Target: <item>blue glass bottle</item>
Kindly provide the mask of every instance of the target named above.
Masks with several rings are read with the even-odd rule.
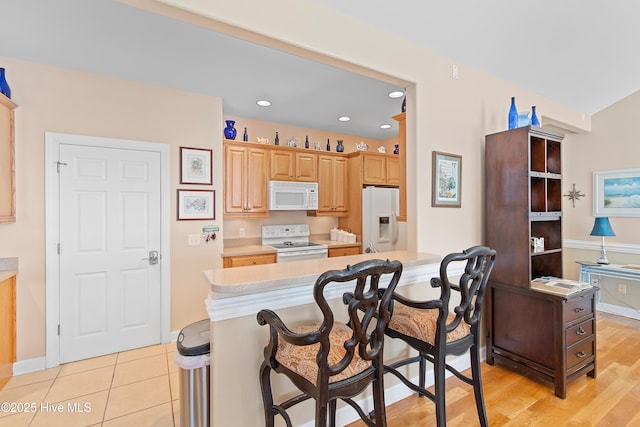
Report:
[[[330,141],[331,140],[327,139],[326,151],[331,151]]]
[[[276,145],[279,145],[279,136],[277,130],[276,132],[274,144]]]
[[[226,125],[227,125],[224,129],[224,134],[225,138],[231,140],[235,140],[235,139],[237,132],[235,128],[234,127],[235,121],[233,120],[226,120]]]
[[[538,118],[536,114],[536,106],[532,106],[531,123],[531,125],[536,126],[540,126],[540,123]]]
[[[309,143],[308,136],[306,136],[305,141],[305,149],[309,149]]]
[[[7,81],[6,82],[5,74],[5,70],[4,68],[0,68],[0,93],[4,94],[7,98],[11,98],[11,91]]]
[[[243,139],[244,142],[247,142],[248,140],[248,136],[247,129],[245,126],[244,130]]]
[[[508,129],[513,129],[518,127],[518,114],[515,103],[515,97],[511,97],[511,105],[509,110],[508,119]]]

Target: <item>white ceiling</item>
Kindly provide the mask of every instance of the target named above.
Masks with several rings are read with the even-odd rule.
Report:
[[[225,114],[380,139],[385,139],[397,133],[396,123],[390,117],[400,112],[401,99],[388,99],[387,93],[399,87],[301,58],[128,6],[113,0],[3,0],[0,33],[0,56],[6,56],[221,97]],[[513,0],[459,0],[452,2],[425,0],[312,0],[318,3],[429,47],[463,63],[471,65],[585,113],[592,114],[640,89],[640,30],[636,20],[640,15],[640,2],[619,0],[538,0],[532,3]],[[254,102],[260,98],[271,99],[273,107],[259,108]],[[352,116],[352,122],[339,123],[337,117],[344,114]],[[391,130],[380,130],[381,123],[392,124]],[[10,84],[12,75],[9,68],[6,74]]]

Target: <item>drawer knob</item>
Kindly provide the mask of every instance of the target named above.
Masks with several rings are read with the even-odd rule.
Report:
[[[585,335],[586,333],[586,331],[581,327],[580,326],[576,332],[576,335]]]
[[[575,312],[578,313],[580,313],[584,311],[586,309],[582,307],[577,307],[576,309],[575,307]]]
[[[256,265],[257,261],[253,260],[252,263],[254,265]]]
[[[586,353],[582,351],[577,353],[576,352],[576,356],[579,358],[584,358],[586,355],[587,357],[587,353]]]

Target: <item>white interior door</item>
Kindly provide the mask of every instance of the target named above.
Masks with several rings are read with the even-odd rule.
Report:
[[[154,344],[161,342],[161,196],[161,160],[158,152],[65,144],[59,144],[59,151],[59,244],[60,363],[67,362]],[[154,252],[159,256],[155,265],[149,260]]]

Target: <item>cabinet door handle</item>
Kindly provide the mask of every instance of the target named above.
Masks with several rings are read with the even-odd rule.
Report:
[[[584,311],[586,309],[582,307],[577,307],[576,309],[575,307],[575,312],[578,313],[580,313]]]
[[[580,328],[576,331],[576,335],[585,335],[586,333],[586,332],[582,327],[578,327]]]
[[[587,353],[586,353],[582,351],[577,353],[576,352],[576,356],[579,358],[584,358],[586,355],[587,357]]]

